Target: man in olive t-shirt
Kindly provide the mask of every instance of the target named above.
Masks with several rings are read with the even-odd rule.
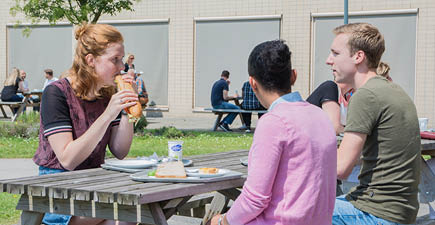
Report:
[[[349,84],[357,90],[350,100],[344,136],[337,154],[337,173],[339,179],[345,179],[351,172],[357,160],[361,155],[362,165],[359,177],[360,184],[354,188],[345,196],[337,196],[333,217],[333,224],[393,224],[398,223],[407,224],[415,222],[419,206],[417,197],[420,174],[420,139],[417,113],[413,102],[401,87],[381,77],[376,75],[376,69],[385,48],[384,39],[376,27],[365,23],[359,23],[340,26],[334,29],[336,36],[331,46],[331,53],[326,61],[331,67],[337,82]]]

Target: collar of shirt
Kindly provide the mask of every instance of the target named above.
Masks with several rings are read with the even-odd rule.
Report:
[[[292,92],[284,95],[274,101],[269,108],[268,111],[270,111],[277,105],[284,102],[302,102],[304,101],[300,95],[299,92],[295,91],[297,92]]]

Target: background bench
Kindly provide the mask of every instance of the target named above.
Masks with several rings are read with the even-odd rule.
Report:
[[[206,108],[203,110],[212,112],[217,115],[217,119],[216,119],[213,127],[213,131],[216,131],[218,126],[221,121],[224,114],[233,113],[238,113],[242,123],[242,125],[246,126],[242,116],[242,113],[252,113],[256,114],[267,113],[267,110],[253,110],[235,109],[218,109],[210,108]]]
[[[23,101],[19,102],[5,102],[0,100],[0,109],[3,115],[3,118],[10,119],[12,120],[10,121],[15,121],[18,116],[23,112],[25,107],[26,107],[26,98],[23,98]],[[6,113],[4,107],[9,107],[12,113],[12,117],[9,117]],[[14,108],[18,108],[18,110],[14,115],[13,111]]]

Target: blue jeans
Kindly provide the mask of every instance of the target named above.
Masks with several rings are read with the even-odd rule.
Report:
[[[334,212],[333,210],[332,225],[345,225],[349,224],[354,225],[397,225],[400,223],[397,223],[385,220],[370,214],[362,211],[354,207],[345,197],[345,195],[341,195],[336,198]]]
[[[226,102],[222,102],[221,105],[217,105],[213,106],[213,108],[218,109],[240,109],[239,107],[233,104]],[[237,115],[239,114],[237,113],[229,113],[222,121],[223,123],[228,124],[232,124],[232,123]]]
[[[68,215],[64,215],[48,213],[45,213],[45,214],[42,221],[44,224],[51,225],[67,225],[69,222],[72,216]],[[41,166],[39,168],[39,175],[50,174],[65,172],[67,170],[55,169],[48,168]]]

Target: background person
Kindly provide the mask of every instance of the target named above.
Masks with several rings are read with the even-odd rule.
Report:
[[[138,72],[134,73],[137,89],[138,91],[139,101],[142,106],[142,107],[146,107],[146,103],[147,104],[149,100],[148,95],[145,84],[142,78],[140,77],[142,72]],[[130,68],[129,72],[131,70]],[[135,72],[134,69],[133,72]]]
[[[257,225],[282,224],[302,225],[331,224],[331,218],[334,206],[336,179],[336,139],[334,130],[328,118],[322,110],[304,101],[298,92],[291,93],[291,86],[294,82],[296,76],[292,71],[289,48],[280,40],[263,42],[256,46],[251,53],[248,60],[249,81],[260,103],[269,110],[258,122],[249,154],[248,176],[241,193],[227,213],[213,217],[211,221],[211,225],[217,225],[220,220],[223,225],[236,225],[240,224]]]
[[[247,110],[266,110],[260,103],[252,89],[252,88],[249,83],[249,81],[247,81],[243,84],[242,89],[242,95],[243,101],[241,105],[241,108]],[[252,113],[242,113],[243,119],[245,123],[247,132],[250,132],[251,128],[251,121]],[[264,113],[258,113],[258,119],[260,119],[263,114]]]
[[[43,90],[51,83],[58,80],[53,74],[53,70],[51,69],[46,69],[45,68],[44,73],[46,79],[44,83]]]
[[[137,96],[134,92],[125,90],[115,93],[115,86],[114,79],[124,67],[122,59],[124,55],[123,37],[117,29],[109,25],[103,24],[85,24],[75,29],[75,36],[77,44],[73,65],[69,71],[67,77],[52,83],[46,87],[43,93],[41,105],[41,113],[39,141],[39,146],[33,158],[34,162],[39,166],[39,175],[66,171],[87,169],[100,167],[104,162],[107,147],[116,158],[122,159],[128,154],[133,136],[133,123],[128,123],[128,116],[119,114],[122,109],[136,104]],[[115,221],[108,221],[101,219],[52,214],[46,213],[43,220],[44,224],[115,224]],[[133,82],[133,78],[127,74],[122,77],[126,82]],[[120,222],[118,224],[136,224]]]
[[[125,61],[124,68],[124,72],[128,72],[129,69],[135,69],[135,64],[134,66],[133,62],[135,58],[133,54],[129,53],[128,53]]]
[[[24,83],[21,78],[20,74],[20,70],[17,68],[13,68],[11,72],[7,78],[4,83],[4,86],[1,93],[1,100],[5,102],[19,102],[23,101],[24,96],[22,95],[18,95],[17,92],[26,92],[29,90],[24,87]],[[18,108],[14,108],[13,111],[14,115],[17,112]]]
[[[376,70],[385,48],[385,42],[383,36],[375,26],[365,23],[356,23],[339,26],[333,30],[335,37],[331,46],[331,52],[325,62],[331,67],[337,83],[343,83],[352,86],[356,91],[350,99],[344,136],[337,153],[337,175],[339,179],[346,179],[352,171],[359,158],[362,162],[359,177],[359,185],[351,189],[347,195],[340,196],[336,199],[333,217],[333,224],[410,224],[415,222],[419,206],[417,195],[420,176],[421,157],[420,148],[420,133],[416,109],[413,102],[401,87],[376,74]]]
[[[229,77],[230,73],[225,69],[221,74],[221,79],[215,82],[212,87],[211,94],[211,103],[213,108],[218,109],[240,109],[239,107],[233,104],[226,102],[232,100],[238,98],[238,95],[230,96],[228,95],[229,87],[229,82],[230,84]],[[230,113],[220,122],[219,127],[223,130],[227,132],[232,130],[228,127],[233,122],[235,118],[238,114],[236,113]]]

